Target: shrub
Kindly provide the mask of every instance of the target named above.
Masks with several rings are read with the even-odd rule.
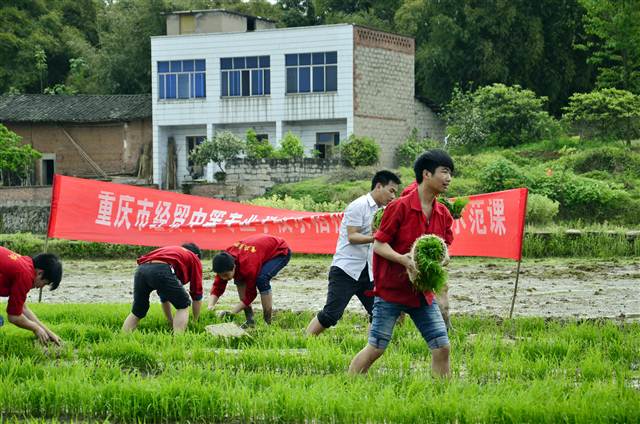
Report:
[[[246,202],[251,205],[270,207],[274,208],[298,211],[321,212],[340,212],[344,210],[346,206],[346,203],[341,201],[325,202],[317,202],[310,196],[304,196],[300,198],[294,198],[287,195],[283,197],[277,195],[273,195],[266,197],[256,198]]]
[[[280,147],[274,152],[274,157],[281,159],[299,159],[304,157],[304,149],[300,138],[296,135],[288,131],[283,138],[280,143]]]
[[[575,131],[585,138],[618,139],[626,140],[629,146],[632,138],[640,137],[640,96],[627,91],[613,88],[607,88],[585,93],[574,93],[569,100],[569,104],[564,110],[563,120]]]
[[[191,154],[190,158],[196,165],[205,166],[211,162],[216,163],[224,173],[223,163],[238,156],[244,151],[245,145],[244,141],[239,138],[229,131],[223,131],[215,134],[214,138],[210,140],[206,140],[196,147]]]
[[[597,170],[613,173],[623,173],[627,171],[636,175],[640,175],[640,154],[628,150],[624,148],[612,146],[606,146],[600,148],[592,149],[580,152],[570,156],[566,160],[575,172],[581,174]]]
[[[559,202],[552,200],[545,196],[537,194],[529,194],[527,201],[527,210],[526,212],[527,222],[531,224],[549,224],[558,213],[559,209]]]
[[[349,137],[346,142],[340,145],[340,154],[344,163],[351,167],[362,166],[368,166],[377,164],[379,160],[380,148],[372,138],[364,136],[356,136],[352,134]]]
[[[41,157],[41,153],[32,148],[29,144],[22,145],[21,141],[22,137],[11,131],[0,123],[0,185],[4,182],[10,182],[12,174],[21,180],[27,178],[32,168],[34,161]]]
[[[268,139],[258,139],[256,132],[252,129],[248,129],[246,133],[246,154],[248,159],[260,159],[269,158],[273,156],[274,150],[273,146],[269,143]]]
[[[438,141],[425,138],[421,140],[418,136],[418,131],[415,127],[405,142],[397,147],[395,155],[396,159],[396,163],[400,166],[412,166],[416,158],[425,151],[435,148],[441,147],[442,143]]]
[[[544,109],[546,97],[537,97],[534,92],[524,89],[517,85],[509,86],[502,84],[495,84],[488,86],[482,87],[475,91],[465,93],[458,89],[454,91],[452,99],[444,112],[451,143],[470,147],[489,146],[509,147],[535,141],[559,133],[559,125]]]
[[[483,168],[479,176],[480,187],[483,192],[492,192],[521,187],[525,187],[529,185],[529,181],[525,173],[517,166],[505,158],[500,158]]]

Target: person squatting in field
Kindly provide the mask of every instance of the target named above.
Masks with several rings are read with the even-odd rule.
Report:
[[[373,289],[372,251],[372,244],[374,240],[372,233],[372,222],[375,212],[381,207],[385,206],[395,198],[400,180],[397,175],[390,171],[383,170],[376,173],[372,179],[370,192],[361,196],[349,204],[345,210],[339,231],[339,235],[335,252],[328,276],[328,290],[326,303],[323,308],[309,324],[306,330],[307,335],[318,335],[327,328],[335,326],[342,316],[346,307],[355,294],[367,312],[370,322],[373,308],[373,297],[366,294]]]
[[[138,266],[134,278],[134,288],[132,309],[125,321],[122,328],[123,332],[132,332],[146,315],[150,307],[149,298],[152,291],[156,290],[161,301],[163,311],[175,334],[185,332],[189,318],[189,306],[192,306],[193,316],[195,320],[199,318],[203,294],[201,252],[198,246],[193,243],[187,243],[180,246],[169,246],[161,247],[146,254],[137,259]],[[184,288],[186,284],[190,285],[188,294]],[[175,316],[172,314],[171,305],[176,309]]]
[[[267,324],[271,324],[272,312],[272,291],[270,283],[272,278],[287,265],[291,257],[291,250],[285,240],[279,237],[266,234],[259,234],[245,238],[213,257],[213,271],[216,275],[210,293],[208,309],[213,311],[219,299],[225,291],[228,281],[232,280],[236,286],[240,300],[230,311],[222,311],[217,314],[221,317],[232,315],[244,311],[246,319],[244,327],[255,325],[253,310],[251,305],[257,296],[257,291],[259,290],[264,319]]]
[[[0,296],[8,298],[7,313],[9,322],[21,328],[32,331],[41,343],[45,344],[50,342],[57,345],[61,345],[61,339],[38,319],[36,315],[26,306],[27,293],[34,288],[41,288],[47,285],[54,291],[59,285],[62,277],[62,264],[56,255],[45,253],[38,254],[32,257],[20,255],[4,247],[0,247]]]
[[[372,321],[369,332],[368,343],[353,359],[349,368],[349,374],[366,373],[370,367],[384,352],[390,341],[397,318],[403,311],[410,316],[432,352],[432,372],[438,376],[450,376],[449,358],[450,346],[446,326],[432,292],[416,292],[409,279],[408,271],[415,272],[415,266],[408,254],[414,241],[423,234],[434,234],[444,239],[448,246],[453,240],[452,225],[453,219],[448,209],[437,201],[436,196],[446,191],[451,180],[454,167],[453,161],[447,153],[441,150],[429,150],[421,155],[414,163],[414,170],[418,187],[409,195],[396,199],[387,206],[379,228],[375,233],[373,266],[375,295]]]

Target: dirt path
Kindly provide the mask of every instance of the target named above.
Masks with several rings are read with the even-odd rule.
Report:
[[[640,318],[640,259],[610,260],[551,259],[547,260],[525,260],[522,265],[514,316],[571,317],[589,318],[598,317],[615,317]],[[452,314],[468,313],[507,316],[513,291],[516,266],[514,262],[486,259],[455,258],[449,267],[450,301]],[[130,303],[132,296],[132,279],[135,268],[132,260],[106,261],[68,260],[65,264],[65,276],[60,288],[54,292],[43,291],[43,301],[54,303]],[[275,309],[318,310],[323,306],[326,296],[326,275],[331,259],[294,259],[273,282]],[[238,300],[234,289],[232,285],[221,301],[221,305],[230,305]],[[205,294],[213,282],[211,273],[205,272]],[[350,303],[349,310],[362,311],[357,298]],[[38,302],[35,289],[30,295],[29,302]]]

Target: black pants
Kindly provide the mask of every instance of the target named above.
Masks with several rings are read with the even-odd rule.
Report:
[[[157,290],[158,294],[163,302],[169,301],[176,309],[185,309],[191,305],[191,301],[189,296],[179,279],[175,275],[171,266],[161,263],[146,263],[138,266],[134,278],[134,298],[132,308],[132,313],[137,317],[141,319],[145,317],[149,309],[149,296],[153,290]]]
[[[335,325],[341,318],[346,307],[354,295],[358,297],[371,319],[373,307],[374,298],[365,296],[364,292],[373,289],[373,283],[369,278],[368,267],[366,264],[357,282],[340,268],[335,266],[330,267],[327,300],[325,306],[317,315],[318,320],[323,327],[328,328]]]

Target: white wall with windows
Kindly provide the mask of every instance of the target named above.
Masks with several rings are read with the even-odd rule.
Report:
[[[330,133],[339,133],[339,140],[342,141],[347,139],[349,132],[347,128],[347,121],[344,119],[341,120],[321,121],[297,121],[285,122],[283,126],[283,133],[290,131],[300,137],[307,156],[313,156],[316,149],[316,144],[326,144],[324,135]]]
[[[154,144],[154,182],[162,184],[162,170],[166,149],[167,128],[174,132],[177,145],[181,136],[185,150],[186,136],[192,135],[194,126],[201,129],[204,135],[221,128],[229,128],[242,137],[247,128],[254,127],[258,133],[269,133],[269,139],[274,145],[289,130],[301,136],[306,150],[309,154],[316,143],[316,132],[340,132],[342,140],[353,131],[353,26],[346,24],[310,27],[271,29],[252,32],[218,33],[151,37]],[[178,163],[178,176],[187,175],[186,152],[184,163]],[[260,124],[266,129],[257,131]],[[185,126],[185,131],[176,129]]]

